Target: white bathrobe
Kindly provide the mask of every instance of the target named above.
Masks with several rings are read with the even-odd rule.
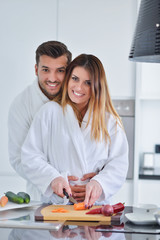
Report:
[[[10,107],[8,118],[8,137],[9,159],[12,166],[18,174],[22,177],[26,179],[25,175],[22,168],[21,159],[21,148],[27,135],[29,129],[35,115],[42,105],[43,105],[50,100],[44,95],[39,87],[38,80],[37,78],[33,83],[34,84],[29,85],[26,89],[15,98]],[[35,186],[35,188],[30,181],[27,181],[27,189],[23,191],[27,191],[29,193],[33,192],[35,194],[31,195],[31,200],[40,200],[40,196],[39,192]]]
[[[93,179],[97,180],[100,184],[102,186],[103,192],[97,203],[102,203],[101,200],[105,203],[109,203],[110,197],[118,191],[124,182],[126,178],[128,167],[128,145],[125,133],[116,123],[114,119],[110,114],[106,113],[108,120],[107,128],[112,141],[106,145],[104,141],[96,143],[91,137],[91,124],[86,127],[88,116],[88,111],[85,115],[81,127],[80,127],[71,106],[67,105],[64,114],[60,105],[54,102],[49,102],[42,107],[35,117],[23,146],[21,160],[22,158],[23,169],[26,176],[39,190],[42,195],[42,200],[44,201],[63,204],[63,199],[54,194],[50,186],[51,181],[57,177],[62,176],[67,180],[67,175],[74,175],[80,178],[85,174],[91,172],[96,172],[98,173]],[[84,184],[79,179],[78,183]]]

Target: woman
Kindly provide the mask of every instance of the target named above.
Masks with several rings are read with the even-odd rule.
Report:
[[[22,161],[24,170],[27,178],[34,184],[35,184],[41,193],[44,201],[50,201],[55,204],[60,203],[64,203],[63,194],[64,187],[69,194],[71,194],[71,190],[66,176],[75,175],[79,177],[78,185],[81,183],[80,179],[85,173],[92,172],[98,173],[87,183],[85,201],[86,206],[91,206],[94,204],[110,203],[110,197],[118,191],[125,181],[128,168],[128,145],[121,121],[112,104],[107,83],[104,69],[102,64],[98,58],[92,55],[82,54],[73,60],[68,67],[65,80],[61,90],[54,102],[50,102],[43,106],[35,118],[29,132],[22,149]]]

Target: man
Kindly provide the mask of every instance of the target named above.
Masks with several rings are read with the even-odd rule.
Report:
[[[40,194],[39,190],[34,187],[30,180],[25,177],[21,163],[21,148],[25,139],[33,119],[36,113],[40,108],[44,104],[53,99],[59,91],[62,83],[64,79],[67,65],[71,62],[72,54],[63,43],[56,41],[50,41],[42,43],[37,49],[36,52],[36,56],[35,73],[37,77],[36,81],[34,81],[32,85],[28,86],[25,90],[16,97],[11,106],[9,112],[8,122],[9,138],[9,156],[10,162],[12,166],[19,175],[27,180],[27,193],[34,192],[34,196],[30,195],[32,200],[40,200]],[[71,187],[73,196],[80,201],[84,199],[85,191],[85,185],[79,186]],[[67,180],[77,180],[77,178],[73,176],[69,176]],[[92,177],[92,174],[85,175],[83,180],[87,179]]]

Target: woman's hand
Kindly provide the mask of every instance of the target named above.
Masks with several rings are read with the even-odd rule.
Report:
[[[82,232],[80,233],[82,238],[89,240],[96,240],[101,239],[99,238],[103,235],[102,234],[101,232],[96,232],[94,228],[88,226],[84,226],[84,232],[80,231]]]
[[[64,231],[64,226],[63,226],[57,231],[52,230],[54,231],[50,231],[51,236],[52,236],[57,239],[68,238],[70,235],[70,229],[69,228]]]
[[[64,197],[63,190],[64,188],[68,194],[71,195],[72,195],[70,186],[69,185],[67,181],[62,177],[58,177],[54,179],[51,183],[51,187],[54,193],[63,198]]]
[[[86,189],[86,194],[84,202],[87,207],[89,206],[90,207],[94,204],[96,200],[99,200],[97,199],[101,196],[102,192],[102,188],[100,184],[95,180],[91,180],[88,184],[87,182]]]

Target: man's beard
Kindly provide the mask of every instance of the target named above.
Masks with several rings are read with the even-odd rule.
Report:
[[[39,78],[37,76],[38,84],[41,90],[44,94],[44,95],[50,99],[51,100],[53,100],[58,94],[60,90],[59,88],[59,91],[57,93],[53,93],[53,94],[49,92],[45,89],[46,88],[42,86],[44,85],[41,86],[39,82]],[[56,82],[56,81],[55,80],[55,82]]]

